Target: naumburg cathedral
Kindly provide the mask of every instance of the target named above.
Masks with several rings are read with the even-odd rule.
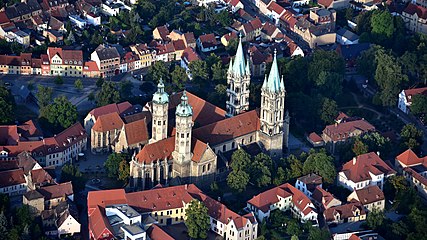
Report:
[[[165,91],[163,82],[159,81],[158,88],[151,101],[143,109],[151,114],[151,140],[139,152],[134,154],[130,164],[131,186],[137,189],[147,189],[159,184],[181,184],[185,183],[208,184],[215,180],[220,164],[218,155],[233,151],[241,146],[248,146],[254,144],[274,158],[279,158],[288,146],[289,126],[289,116],[285,108],[285,89],[283,77],[280,76],[275,52],[270,74],[264,80],[261,90],[261,108],[249,111],[250,82],[251,78],[249,62],[245,60],[241,39],[240,40],[235,58],[230,63],[227,75],[227,94],[226,111],[190,93],[185,91],[169,96]]]

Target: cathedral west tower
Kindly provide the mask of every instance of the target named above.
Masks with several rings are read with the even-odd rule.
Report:
[[[245,62],[244,54],[242,45],[241,36],[239,39],[239,43],[234,61],[230,60],[229,68],[227,72],[227,82],[228,86],[227,90],[226,115],[227,117],[231,117],[239,114],[249,109],[249,97],[250,89],[249,91],[250,79],[250,69],[249,62]]]
[[[276,52],[275,50],[272,66],[268,78],[266,77],[261,89],[261,105],[260,120],[261,126],[260,139],[266,149],[272,157],[281,157],[283,153],[282,149],[288,145],[289,119],[289,115],[287,111],[285,113],[285,90],[283,76],[280,77],[277,63]]]
[[[168,120],[168,111],[169,95],[164,91],[165,86],[161,78],[158,84],[156,93],[154,93],[152,101],[152,137],[149,142],[152,143],[162,140],[167,138]]]

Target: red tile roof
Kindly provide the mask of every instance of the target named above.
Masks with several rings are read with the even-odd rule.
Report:
[[[286,23],[290,29],[293,29],[295,25],[297,22],[297,18],[288,10],[286,10],[284,14],[279,18]]]
[[[352,137],[350,134],[357,130],[362,131],[360,132],[365,133],[375,131],[375,127],[370,124],[370,123],[363,119],[359,120],[351,121],[347,122],[343,122],[326,126],[324,130],[323,131],[324,134],[328,136],[333,140],[331,141],[342,141]]]
[[[5,126],[0,126],[0,145],[15,145],[18,143],[19,139],[18,130],[16,125],[3,125]]]
[[[411,103],[412,101],[412,96],[420,94],[427,95],[427,87],[423,87],[425,88],[417,88],[404,90],[405,96],[408,103]]]
[[[195,52],[193,48],[189,47],[187,47],[183,52],[181,58],[186,59],[184,60],[188,62],[187,63],[193,62],[191,61],[201,60],[201,59],[197,53]]]
[[[91,61],[86,61],[88,62],[84,62],[84,66],[83,71],[86,72],[99,71],[99,69],[96,63],[97,62]]]
[[[308,205],[312,203],[309,198],[300,191],[288,183],[286,183],[279,186],[258,194],[248,201],[248,203],[264,212],[268,212],[270,210],[270,206],[279,201],[278,196],[285,198],[292,197],[292,201],[294,205],[298,208],[303,215],[306,215],[315,210]]]
[[[427,178],[426,178],[420,174],[416,171],[409,167],[407,167],[402,170],[404,171],[410,176],[411,176],[425,186],[427,186]]]
[[[161,40],[166,41],[168,40],[168,37],[167,37],[170,33],[167,27],[165,26],[160,26],[156,28],[158,31],[161,38]]]
[[[355,191],[359,201],[364,205],[370,204],[375,202],[385,200],[384,194],[379,187],[375,185],[376,186],[369,186]]]
[[[177,41],[173,41],[173,44],[175,51],[178,51],[186,49],[186,46],[184,41],[182,40],[175,40]]]
[[[427,164],[427,157],[424,157],[420,158],[411,150],[413,149],[409,149],[407,150],[396,157],[396,161],[397,160],[407,166],[410,166],[422,164]]]
[[[148,134],[147,125],[145,119],[141,119],[130,123],[125,124],[124,126],[126,134],[126,138],[128,145],[131,145],[141,143],[145,143],[147,142],[149,137]]]
[[[348,179],[356,183],[359,182],[371,179],[371,174],[375,175],[379,175],[383,174],[386,176],[397,173],[393,169],[388,166],[376,153],[372,152],[364,154],[358,156],[354,159],[349,161],[343,165],[342,171]]]
[[[151,240],[176,240],[168,234],[162,229],[158,226],[154,224],[148,228],[147,233]]]
[[[212,33],[208,34],[207,34],[199,36],[199,39],[202,46],[204,48],[214,47],[214,46],[218,45],[217,41],[214,34]]]
[[[427,8],[417,5],[410,3],[409,3],[407,7],[403,10],[403,12],[411,15],[417,14],[418,17],[422,19],[427,19]]]
[[[248,112],[243,113],[231,118],[227,118],[223,120],[215,122],[211,124],[193,130],[193,136],[200,140],[213,146],[219,143],[222,143],[232,139],[252,133],[254,133],[260,129],[259,113],[256,109]]]
[[[363,206],[362,206],[360,202],[356,201],[355,201],[339,206],[335,206],[325,210],[324,215],[327,222],[330,222],[335,221],[335,215],[339,213],[340,219],[347,219],[351,217],[357,217],[355,216],[365,215],[366,213]],[[357,210],[359,211],[359,215],[355,215]]]
[[[129,102],[125,101],[127,102],[118,103],[114,103],[100,107],[94,109],[90,111],[91,116],[92,114],[96,120],[99,116],[111,113],[116,112],[119,114],[121,114],[126,111],[132,108],[132,106]]]
[[[2,25],[6,23],[9,23],[10,21],[8,17],[7,16],[5,11],[1,11],[3,12],[0,12],[0,25]]]
[[[40,187],[37,191],[45,197],[45,200],[49,200],[58,198],[65,197],[72,195],[73,193],[72,183],[70,182],[65,182],[67,183],[63,183],[55,185]]]
[[[45,170],[41,168],[42,169],[31,170],[31,173],[32,183],[36,184],[47,183],[53,183],[53,179],[52,178]]]
[[[323,140],[317,133],[313,132],[311,133],[310,133],[308,137],[309,137],[310,140],[314,143],[322,142]]]
[[[314,191],[314,189],[318,186],[322,185],[322,177],[314,173],[310,173],[310,174],[299,177],[297,180],[305,184],[308,191]]]
[[[112,113],[110,113],[103,115],[99,116],[96,122],[92,128],[93,131],[100,132],[110,131],[116,129],[121,129],[124,123],[116,111]]]
[[[317,186],[313,192],[312,197],[313,200],[323,206],[323,209],[325,209],[329,208],[329,203],[331,203],[335,198],[332,194],[328,192],[319,186]],[[339,201],[338,199],[337,201]]]
[[[223,36],[227,42],[231,40],[232,39],[237,39],[237,37],[238,37],[236,32],[233,31],[224,35]]]
[[[12,170],[9,170],[0,172],[0,187],[7,187],[16,185],[21,184],[25,184],[26,182],[24,177],[24,173],[23,169],[16,169]]]
[[[274,1],[272,1],[268,4],[267,9],[269,10],[273,12],[274,12],[279,15],[284,11],[285,11],[285,9]]]
[[[325,7],[325,8],[329,8],[334,0],[318,0],[318,4]]]

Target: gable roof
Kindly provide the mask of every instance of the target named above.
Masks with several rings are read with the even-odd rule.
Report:
[[[207,34],[199,36],[199,41],[203,48],[216,47],[214,46],[218,45],[215,35],[212,33],[208,34]]]
[[[355,190],[358,200],[359,201],[364,205],[365,205],[379,201],[385,200],[384,194],[378,186],[374,185],[375,186],[370,186],[357,190]]]
[[[93,131],[100,132],[110,131],[116,129],[120,129],[122,128],[124,123],[120,117],[117,112],[114,112],[99,116],[92,128]]]
[[[129,145],[131,145],[139,143],[147,142],[149,137],[148,134],[147,125],[145,119],[141,119],[136,121],[125,124],[124,125],[127,143]]]
[[[324,209],[326,209],[330,206],[328,206],[334,199],[340,203],[342,202],[337,199],[330,193],[319,186],[317,186],[314,190],[312,195],[312,199],[319,204],[322,205]]]
[[[347,122],[343,122],[326,126],[322,133],[324,133],[332,139],[332,141],[338,141],[343,140],[349,137],[351,137],[350,133],[355,132],[353,131],[359,130],[365,133],[366,132],[375,131],[375,127],[365,120],[363,119],[359,120],[351,121]]]
[[[311,192],[313,192],[316,187],[321,185],[322,183],[322,177],[314,173],[312,173],[300,177],[296,180],[306,184],[306,188]]]
[[[335,214],[339,214],[340,215],[340,219],[346,219],[352,217],[354,217],[367,214],[363,207],[359,201],[355,201],[339,206],[335,206],[325,210],[324,215],[327,222],[330,222],[335,220]],[[357,210],[359,211],[359,215],[356,215],[355,212]]]
[[[21,169],[16,169],[12,170],[9,170],[0,172],[0,187],[7,187],[16,185],[21,184],[25,184],[26,182],[24,176],[24,171]]]
[[[425,186],[427,186],[427,178],[422,175],[412,168],[411,167],[407,167],[402,170],[404,171],[410,176],[411,176]]]
[[[417,14],[418,18],[425,19],[427,19],[427,8],[426,8],[422,6],[416,5],[412,3],[409,3],[407,7],[403,10],[403,12],[411,15]]]
[[[182,54],[181,58],[185,59],[188,63],[193,62],[191,61],[201,60],[201,59],[195,50],[191,47],[186,47],[188,48],[185,48]]]
[[[147,233],[151,240],[175,240],[175,239],[165,232],[165,231],[155,224],[153,224],[147,229]]]
[[[73,194],[73,190],[71,182],[67,182],[59,184],[55,185],[47,186],[40,187],[37,191],[45,197],[45,200],[48,200],[63,197],[69,196]]]
[[[347,178],[355,183],[371,179],[371,174],[375,175],[379,175],[383,174],[386,176],[397,173],[390,167],[374,152],[369,153],[363,154],[358,156],[344,164],[341,171]]]
[[[90,114],[94,116],[96,120],[99,116],[104,115],[109,113],[116,112],[120,114],[120,115],[126,111],[131,109],[132,107],[132,106],[127,100],[126,102],[118,103],[114,103],[100,107],[94,109],[90,111]]]
[[[229,140],[255,132],[260,129],[259,113],[257,109],[237,115],[231,118],[227,118],[213,123],[193,130],[193,136],[200,140],[213,146],[219,143],[223,143]]]
[[[404,90],[404,92],[406,99],[407,102],[410,103],[412,102],[412,97],[415,95],[421,94],[423,95],[427,95],[427,87],[422,87],[424,88],[418,88],[408,89]]]

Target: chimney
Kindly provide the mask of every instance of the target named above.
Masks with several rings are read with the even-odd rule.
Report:
[[[357,158],[355,157],[353,157],[353,165],[355,165],[357,160]]]
[[[188,184],[185,184],[185,190],[188,190]]]
[[[380,152],[378,151],[375,153],[379,156],[380,156]]]
[[[218,202],[221,202],[221,197],[219,197],[217,198]]]

